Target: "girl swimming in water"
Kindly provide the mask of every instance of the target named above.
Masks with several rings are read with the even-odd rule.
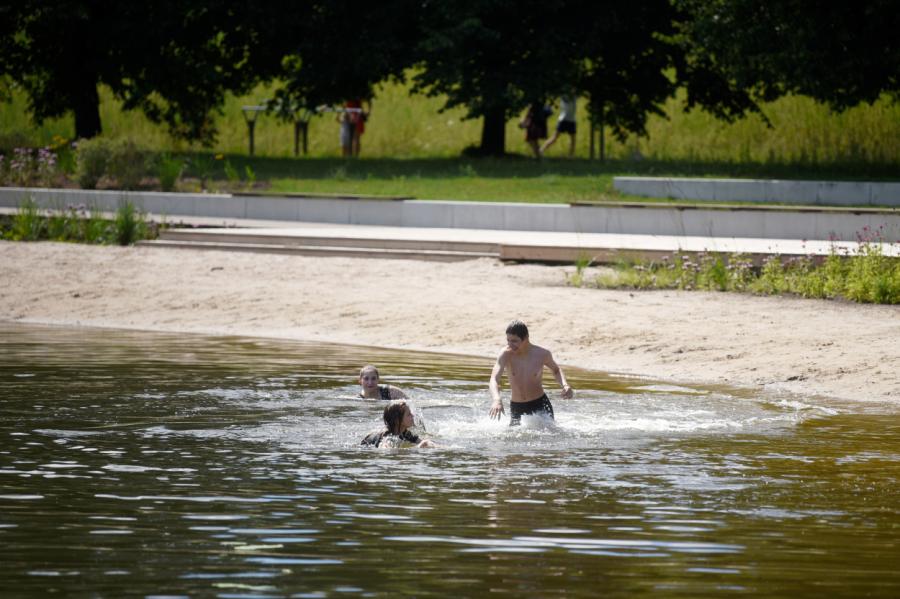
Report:
[[[379,373],[376,367],[372,365],[366,365],[360,370],[359,381],[361,388],[359,397],[366,399],[397,400],[407,398],[403,391],[396,387],[391,385],[379,385]]]
[[[414,415],[405,401],[393,401],[384,408],[383,418],[387,429],[371,433],[364,438],[360,444],[377,447],[401,447],[408,443],[420,448],[435,447],[434,443],[429,440],[423,440],[409,430],[414,424]]]

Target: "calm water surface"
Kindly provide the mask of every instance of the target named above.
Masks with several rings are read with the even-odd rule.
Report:
[[[39,327],[0,324],[0,588],[4,597],[58,595],[272,597],[423,596],[635,596],[900,597],[900,409],[893,404],[843,403],[669,385],[568,369],[577,399],[555,401],[557,427],[536,420],[514,430],[487,418],[490,360],[263,340]],[[438,450],[372,450],[357,445],[365,434],[380,427],[381,403],[355,399],[355,372],[366,361],[380,365],[384,381],[403,387],[412,398],[421,433],[442,445]]]

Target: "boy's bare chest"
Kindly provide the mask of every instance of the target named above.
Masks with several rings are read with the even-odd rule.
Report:
[[[525,380],[535,378],[540,378],[542,370],[542,363],[539,356],[528,356],[520,358],[514,357],[510,360],[510,377],[517,380]]]

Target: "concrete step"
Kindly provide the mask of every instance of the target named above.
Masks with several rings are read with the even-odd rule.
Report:
[[[229,241],[188,241],[159,239],[150,241],[141,241],[136,244],[144,247],[245,252],[286,254],[329,257],[351,257],[423,260],[446,262],[451,262],[485,258],[499,259],[499,252],[478,252],[422,249],[360,247],[332,245],[312,245],[234,242]]]
[[[296,230],[288,234],[282,233],[276,230],[254,229],[165,229],[160,232],[159,240],[167,241],[263,245],[294,246],[313,247],[313,246],[394,250],[420,250],[488,254],[495,255],[499,254],[499,244],[489,242],[436,239],[408,239],[379,236],[361,236],[355,237],[309,234],[311,233],[298,234]]]

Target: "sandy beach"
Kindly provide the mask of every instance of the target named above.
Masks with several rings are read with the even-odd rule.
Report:
[[[712,383],[863,401],[900,400],[900,307],[706,292],[651,291],[635,292],[566,287],[564,267],[503,263],[488,259],[448,264],[422,261],[308,257],[132,247],[102,247],[72,244],[0,242],[0,321],[257,336],[469,354],[493,360],[503,343],[505,324],[515,316],[528,323],[533,342],[551,349],[561,364],[677,382]]]

